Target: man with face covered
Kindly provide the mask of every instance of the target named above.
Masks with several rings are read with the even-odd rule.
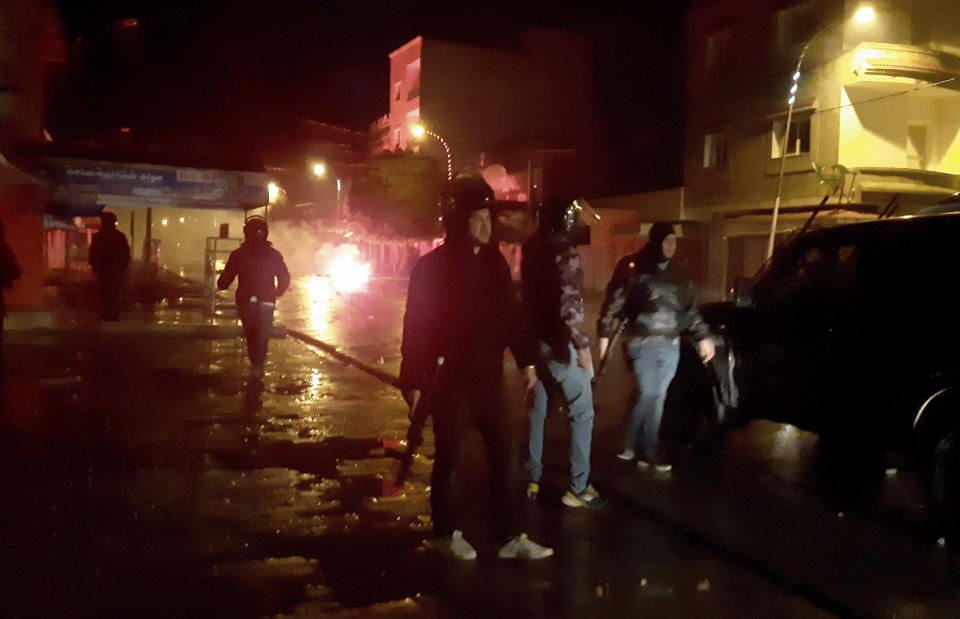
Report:
[[[633,460],[638,446],[641,450],[637,465],[643,470],[652,466],[657,472],[668,472],[672,467],[660,451],[659,434],[667,390],[676,372],[680,356],[680,335],[689,333],[697,343],[697,351],[704,363],[710,362],[716,352],[707,326],[695,306],[692,282],[684,279],[673,269],[671,261],[677,251],[677,238],[672,224],[657,221],[651,228],[648,243],[638,252],[624,258],[619,262],[607,287],[598,322],[598,350],[601,360],[606,356],[616,321],[624,326],[624,346],[637,382],[639,396],[631,411],[624,439],[624,450],[617,456],[622,460]]]
[[[506,261],[491,241],[494,194],[479,176],[458,176],[449,183],[441,198],[442,217],[447,234],[443,244],[418,260],[411,274],[404,318],[400,380],[412,417],[423,397],[433,418],[436,452],[431,481],[431,505],[436,539],[428,544],[441,553],[460,560],[474,560],[478,554],[459,529],[464,511],[476,509],[476,503],[458,504],[457,495],[468,498],[470,493],[459,487],[456,473],[468,434],[475,429],[483,439],[491,469],[491,493],[500,558],[539,559],[551,556],[554,551],[530,540],[518,525],[520,493],[516,475],[516,449],[510,430],[503,372],[504,349],[509,345],[521,368],[531,364],[519,321],[519,306]]]

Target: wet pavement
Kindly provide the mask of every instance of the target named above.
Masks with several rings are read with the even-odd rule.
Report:
[[[395,388],[289,338],[272,340],[263,387],[249,380],[242,341],[183,336],[204,327],[197,313],[161,309],[151,326],[133,320],[79,337],[22,332],[8,337],[0,416],[3,500],[0,521],[5,547],[0,563],[0,607],[15,617],[537,616],[957,616],[960,573],[956,556],[940,546],[927,518],[921,472],[891,455],[878,474],[853,478],[841,467],[825,464],[816,437],[779,424],[755,423],[700,446],[676,448],[673,475],[647,475],[614,458],[630,385],[624,369],[613,363],[597,399],[594,481],[610,502],[603,510],[586,512],[560,507],[566,452],[564,419],[548,418],[547,468],[542,501],[526,504],[531,537],[556,548],[555,558],[533,563],[500,561],[486,521],[489,485],[482,451],[474,443],[465,475],[479,506],[463,528],[481,553],[476,563],[453,563],[417,548],[431,532],[427,486],[433,445],[429,430],[405,494],[384,497],[384,481],[392,477],[407,424],[405,406]],[[309,334],[386,373],[397,374],[405,281],[377,279],[366,294],[338,295],[325,277],[299,278],[278,306],[278,322]],[[511,416],[521,438],[525,419],[518,408]],[[155,325],[180,326],[176,337]]]

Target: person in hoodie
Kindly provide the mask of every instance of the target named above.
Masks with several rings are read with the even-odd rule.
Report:
[[[266,220],[258,216],[252,216],[246,220],[244,227],[244,243],[230,254],[226,265],[217,282],[218,289],[226,290],[237,277],[236,301],[251,364],[251,374],[258,379],[263,377],[276,300],[289,286],[290,276],[282,256],[267,239],[269,230]]]
[[[659,434],[667,391],[677,369],[680,356],[680,335],[689,333],[696,342],[697,352],[705,364],[715,355],[715,347],[708,328],[695,305],[693,284],[678,274],[672,263],[677,247],[677,239],[673,226],[665,222],[657,222],[651,227],[648,243],[638,252],[624,258],[618,263],[606,290],[597,325],[598,350],[601,360],[607,355],[611,337],[616,329],[615,323],[623,326],[624,348],[632,366],[640,395],[631,411],[624,438],[624,450],[617,456],[624,460],[633,460],[639,447],[638,467],[642,469],[652,467],[659,472],[668,472],[673,466],[664,459],[659,440]]]
[[[477,503],[457,474],[471,431],[477,431],[483,439],[491,469],[491,494],[500,559],[544,559],[554,551],[529,539],[520,526],[520,491],[516,474],[516,446],[511,430],[504,372],[504,351],[509,345],[521,369],[531,364],[519,318],[519,305],[507,263],[492,240],[494,193],[480,176],[460,175],[449,182],[441,198],[442,219],[447,232],[444,243],[418,260],[410,276],[402,334],[400,383],[413,420],[421,399],[433,420],[436,454],[432,472],[430,498],[435,539],[426,544],[445,556],[461,560],[476,560],[477,553],[460,529],[466,513],[477,511]]]
[[[89,263],[98,280],[100,295],[102,316],[105,321],[118,321],[123,303],[123,290],[127,272],[131,258],[130,248],[126,236],[117,229],[117,217],[113,212],[103,211],[100,216],[101,224],[100,231],[93,237],[89,250]]]

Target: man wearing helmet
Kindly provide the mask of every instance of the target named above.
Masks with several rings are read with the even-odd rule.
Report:
[[[539,353],[536,359],[536,382],[528,414],[530,422],[527,469],[530,478],[526,492],[532,499],[538,495],[543,467],[542,462],[544,425],[550,396],[560,399],[568,410],[571,434],[569,488],[560,501],[571,507],[598,507],[602,502],[590,482],[590,458],[594,412],[591,384],[593,369],[589,337],[583,329],[584,307],[581,292],[583,274],[576,246],[581,213],[589,207],[584,200],[561,196],[546,200],[539,208],[538,229],[523,245],[522,280],[523,305],[527,328],[538,343]]]
[[[282,256],[267,239],[269,229],[266,220],[258,216],[252,216],[246,220],[243,230],[245,241],[239,248],[231,253],[224,269],[217,282],[218,288],[222,290],[229,288],[235,278],[239,279],[236,294],[236,302],[244,333],[253,376],[258,379],[262,378],[277,297],[283,294],[289,285],[290,276]]]
[[[435,435],[436,453],[431,482],[431,503],[436,539],[429,545],[445,555],[464,560],[476,559],[477,553],[458,528],[460,519],[454,497],[458,494],[456,471],[469,430],[478,430],[484,441],[492,470],[491,491],[501,558],[541,559],[554,552],[528,539],[518,526],[519,492],[515,477],[515,449],[509,428],[503,372],[504,349],[509,345],[522,368],[529,356],[521,342],[518,307],[507,263],[491,240],[494,193],[480,176],[458,176],[449,183],[441,199],[442,216],[447,235],[444,244],[418,260],[411,274],[404,319],[400,379],[412,416],[421,397],[428,403]]]
[[[616,320],[624,325],[625,348],[632,365],[639,392],[626,429],[623,452],[617,456],[624,460],[633,460],[637,447],[643,448],[637,463],[640,469],[654,468],[657,472],[667,472],[672,468],[659,451],[659,434],[667,391],[677,369],[680,356],[680,333],[689,333],[696,340],[698,353],[705,364],[712,359],[715,351],[708,327],[694,304],[693,285],[674,270],[671,263],[677,249],[677,239],[673,226],[665,222],[656,222],[650,229],[648,243],[638,252],[624,258],[619,262],[607,287],[598,322],[598,351],[602,359],[606,355]]]
[[[117,229],[117,217],[113,212],[103,211],[100,216],[101,230],[93,237],[89,250],[89,264],[98,278],[103,319],[107,321],[118,321],[122,304],[122,292],[124,280],[131,259],[129,244],[124,234]]]

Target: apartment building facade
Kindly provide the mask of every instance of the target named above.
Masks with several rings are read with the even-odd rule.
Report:
[[[884,213],[908,214],[960,190],[960,4],[938,0],[891,0],[871,3],[850,1],[700,0],[693,3],[686,18],[688,43],[684,179],[686,216],[703,221],[707,232],[707,278],[710,297],[724,296],[738,278],[752,276],[765,260],[776,198],[781,197],[775,238],[780,241],[804,225],[825,226],[879,216]],[[796,63],[806,49],[799,72]]]

